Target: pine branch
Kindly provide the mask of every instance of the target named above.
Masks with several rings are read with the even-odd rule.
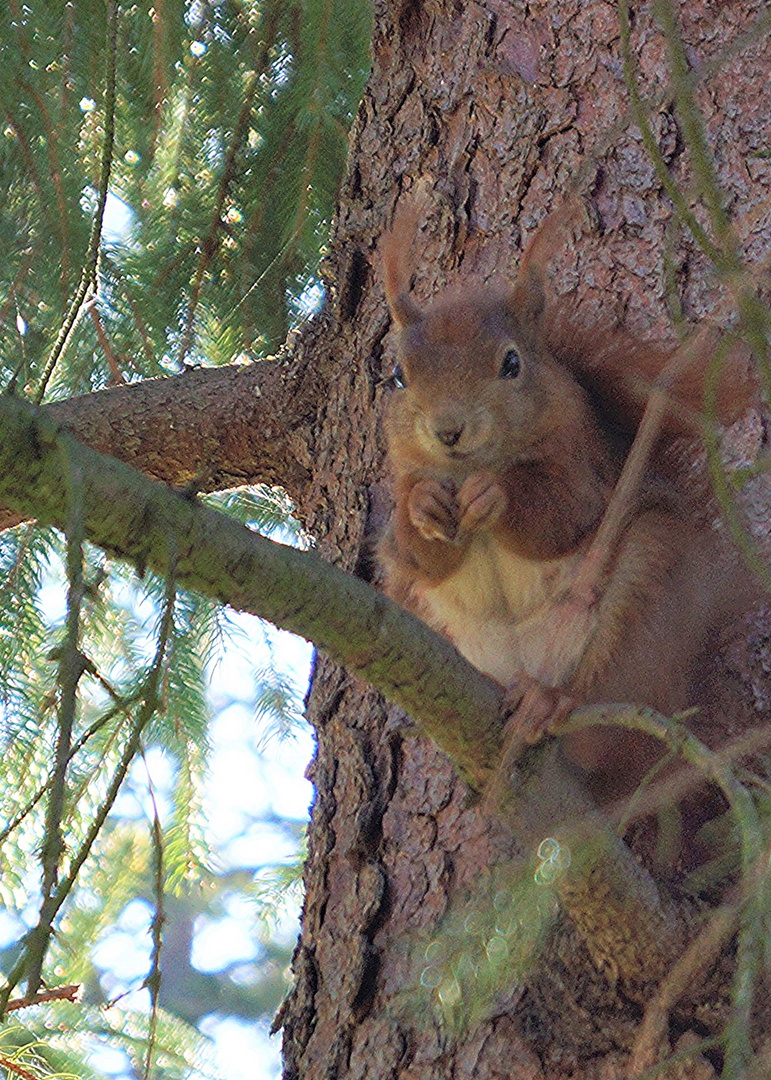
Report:
[[[202,283],[216,252],[223,229],[222,217],[227,197],[234,178],[238,152],[248,128],[255,96],[260,83],[260,76],[264,77],[264,65],[260,70],[251,72],[245,92],[239,116],[231,139],[217,192],[215,207],[210,226],[203,241],[190,293],[182,336],[176,360],[179,367],[183,367],[193,342],[196,313],[200,297]],[[265,51],[265,65],[268,58],[268,46]]]
[[[71,754],[72,735],[76,714],[78,685],[84,670],[83,659],[79,647],[81,607],[84,595],[83,564],[82,475],[76,463],[66,460],[63,468],[66,497],[67,572],[69,583],[64,641],[61,647],[59,670],[60,692],[58,734],[45,822],[45,831],[41,851],[42,879],[42,898],[38,923],[29,936],[27,948],[27,995],[35,995],[41,986],[43,964],[57,908],[54,895],[57,884],[61,858],[65,848],[62,826],[66,797],[66,773]]]
[[[142,734],[157,710],[160,684],[164,668],[164,662],[173,628],[173,615],[176,592],[176,558],[173,538],[168,547],[167,579],[164,609],[154,659],[143,688],[143,699],[104,797],[78,849],[72,853],[67,874],[57,881],[59,858],[63,849],[60,827],[63,803],[64,771],[72,756],[64,720],[62,725],[47,817],[43,851],[43,897],[38,922],[28,935],[26,948],[8,975],[0,995],[0,1014],[5,1010],[8,996],[25,973],[27,978],[27,997],[34,998],[40,988],[43,965],[54,921],[71,892],[115,802],[130,767],[141,747]],[[76,470],[82,476],[81,466],[76,449],[74,458],[67,456],[62,471]],[[69,455],[77,445],[60,442],[60,451]],[[65,511],[68,518],[73,515],[68,491],[65,496]],[[78,510],[82,513],[86,499],[79,490]],[[60,746],[66,741],[66,758]],[[76,618],[68,610],[68,622]],[[78,527],[83,524],[78,514]]]

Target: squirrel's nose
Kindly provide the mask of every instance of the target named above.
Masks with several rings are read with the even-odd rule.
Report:
[[[440,442],[448,448],[456,445],[460,439],[464,428],[463,423],[451,426],[447,425],[435,431],[436,436]]]

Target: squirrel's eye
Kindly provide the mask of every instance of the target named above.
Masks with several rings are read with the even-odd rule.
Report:
[[[521,362],[519,354],[516,349],[509,349],[504,356],[501,366],[499,378],[515,378],[519,375],[521,368]]]
[[[406,381],[402,366],[397,363],[394,368],[391,379],[393,385],[398,388],[402,389],[406,387]]]

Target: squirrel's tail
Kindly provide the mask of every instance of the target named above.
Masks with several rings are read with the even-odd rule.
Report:
[[[759,384],[748,349],[739,342],[731,342],[711,326],[697,332],[675,349],[668,350],[636,338],[622,328],[594,328],[584,330],[572,321],[569,312],[558,307],[547,320],[547,347],[601,405],[601,410],[621,428],[633,435],[642,416],[652,389],[661,388],[669,395],[670,405],[662,425],[662,438],[694,437],[699,434],[704,421],[715,419],[723,424],[731,424],[760,402]]]

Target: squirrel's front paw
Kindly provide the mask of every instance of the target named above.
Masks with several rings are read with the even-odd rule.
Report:
[[[454,490],[448,485],[446,486],[435,480],[422,480],[414,485],[408,496],[407,507],[410,521],[422,536],[427,540],[436,540],[451,542],[455,539],[458,529],[458,509]]]
[[[507,505],[507,497],[502,487],[492,475],[487,473],[478,473],[466,478],[458,494],[459,520],[460,533],[476,532],[483,528],[492,526],[505,510]]]

